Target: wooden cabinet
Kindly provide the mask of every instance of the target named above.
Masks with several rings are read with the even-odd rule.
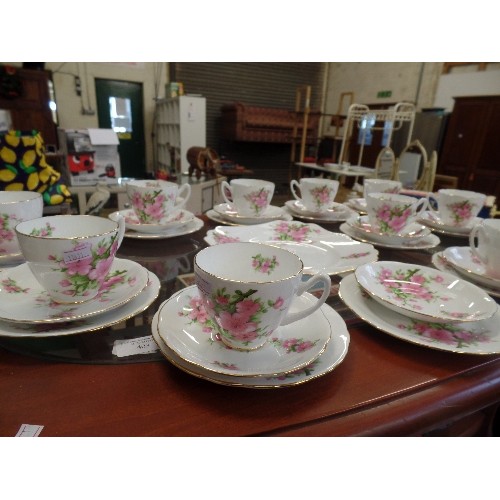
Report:
[[[36,129],[40,132],[46,145],[53,145],[57,150],[57,128],[54,122],[49,105],[50,98],[49,87],[49,82],[51,75],[50,71],[15,68],[3,66],[0,84],[3,89],[12,89],[12,92],[0,90],[0,109],[8,109],[11,115],[13,128],[25,131]]]
[[[458,177],[458,188],[476,191],[495,196],[500,200],[500,141],[498,137],[500,130],[500,95],[490,96],[456,97],[454,107],[450,117],[439,160],[438,173]]]

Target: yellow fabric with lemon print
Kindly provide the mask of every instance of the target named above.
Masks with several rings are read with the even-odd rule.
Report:
[[[40,133],[35,130],[28,132],[16,130],[11,130],[5,133],[0,134],[0,190],[29,191],[36,191],[42,194],[45,205],[58,205],[65,202],[71,203],[71,194],[66,185],[60,183],[61,174],[46,162],[44,150],[44,143]]]

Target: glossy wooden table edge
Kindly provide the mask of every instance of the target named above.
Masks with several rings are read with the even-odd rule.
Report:
[[[438,380],[433,384],[425,384],[425,389],[419,388],[402,395],[395,395],[391,398],[377,403],[370,407],[357,407],[343,413],[325,417],[305,424],[261,434],[262,436],[291,437],[296,436],[311,437],[358,436],[362,437],[419,436],[484,409],[496,407],[500,401],[500,359],[493,359],[488,363],[455,376],[446,381]],[[367,420],[371,424],[367,430]]]

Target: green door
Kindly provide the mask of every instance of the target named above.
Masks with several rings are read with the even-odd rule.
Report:
[[[146,178],[146,168],[143,111],[143,90],[142,83],[100,79],[95,79],[99,128],[113,128],[117,133],[119,140],[119,151],[122,177]]]

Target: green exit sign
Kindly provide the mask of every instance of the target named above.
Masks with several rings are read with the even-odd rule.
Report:
[[[386,91],[379,91],[377,94],[377,98],[384,98],[391,97],[392,95],[392,91],[388,90],[384,90]]]

